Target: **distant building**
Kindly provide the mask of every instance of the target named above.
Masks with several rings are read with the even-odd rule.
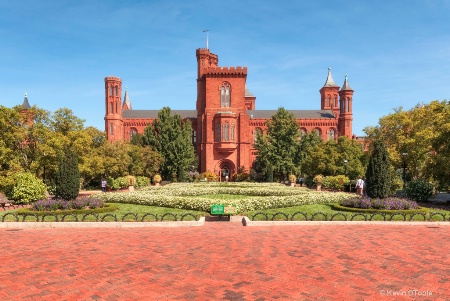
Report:
[[[266,121],[275,114],[278,110],[255,110],[255,104],[256,98],[246,86],[247,67],[218,67],[218,56],[212,53],[207,49],[196,49],[198,68],[196,110],[172,110],[172,112],[191,120],[193,128],[192,139],[200,164],[199,168],[201,172],[212,171],[223,181],[227,175],[231,179],[239,167],[252,168],[257,153],[253,147],[257,131],[266,131]],[[346,75],[342,88],[336,84],[329,69],[325,84],[320,90],[320,110],[291,110],[297,120],[302,135],[314,131],[318,133],[323,140],[336,140],[340,136],[346,136],[352,140],[352,103],[353,91],[350,87]],[[122,101],[122,80],[117,77],[105,77],[105,129],[108,141],[128,141],[137,133],[143,134],[145,128],[157,117],[159,110],[133,110],[127,90]]]

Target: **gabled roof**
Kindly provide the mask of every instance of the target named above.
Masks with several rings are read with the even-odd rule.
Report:
[[[294,114],[295,118],[300,119],[336,119],[331,110],[286,110],[289,112]],[[252,118],[269,119],[279,111],[277,110],[247,110],[247,114]]]
[[[124,118],[135,119],[144,119],[149,118],[153,119],[158,118],[158,113],[162,110],[127,110],[122,112],[122,117]],[[197,118],[197,111],[195,110],[171,110],[171,114],[177,114],[181,116],[183,118]]]

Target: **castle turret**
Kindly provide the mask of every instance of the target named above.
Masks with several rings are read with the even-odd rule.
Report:
[[[324,85],[320,90],[321,98],[321,110],[333,110],[334,115],[338,118],[339,112],[338,98],[339,86],[334,81],[332,77],[331,70],[331,68],[328,68],[328,73],[326,81]]]
[[[105,98],[106,112],[104,120],[105,120],[105,129],[108,141],[120,141],[124,139],[123,129],[122,110],[121,94],[122,82],[120,78],[116,77],[105,77]]]
[[[338,128],[339,136],[346,136],[350,139],[352,139],[352,122],[353,118],[352,109],[352,99],[354,90],[352,90],[348,83],[347,74],[345,76],[344,84],[339,92],[340,112],[338,124]]]

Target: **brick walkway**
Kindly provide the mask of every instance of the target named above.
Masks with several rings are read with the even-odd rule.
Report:
[[[0,300],[450,300],[450,228],[431,224],[426,226],[375,226],[371,225],[244,227],[237,223],[206,223],[204,227],[155,228],[21,229],[0,229]]]

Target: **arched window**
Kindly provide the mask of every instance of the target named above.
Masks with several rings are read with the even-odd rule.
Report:
[[[133,128],[131,128],[130,131],[130,142],[132,140],[133,136],[137,134],[138,133],[137,129]]]
[[[262,132],[262,129],[260,128],[256,128],[254,132],[254,143],[256,143],[258,135],[258,132],[261,136]]]
[[[312,130],[312,132],[317,134],[319,137],[321,134],[321,132],[319,128],[316,128]]]
[[[224,123],[222,126],[222,141],[228,141],[229,139],[229,127],[228,123]]]
[[[109,92],[109,96],[113,96],[113,86],[110,86]]]
[[[110,106],[110,113],[113,114],[114,112],[114,105],[111,101]]]
[[[220,142],[221,127],[220,124],[217,124],[215,130],[215,140],[216,142]]]
[[[118,96],[118,86],[115,86],[115,96]]]
[[[300,132],[300,139],[305,136],[307,135],[307,133],[306,129],[302,128],[301,128],[299,132]]]
[[[328,140],[335,140],[336,133],[335,129],[330,128],[327,132],[327,136]]]
[[[325,101],[325,105],[326,109],[328,107],[330,107],[330,100],[331,96],[329,95],[328,95],[325,100],[327,101]]]
[[[114,133],[114,127],[113,123],[110,123],[110,135],[113,135]]]
[[[230,107],[230,85],[227,83],[223,83],[221,87],[221,107]]]
[[[235,141],[235,125],[233,124],[231,124],[230,133],[230,139],[231,141]]]

